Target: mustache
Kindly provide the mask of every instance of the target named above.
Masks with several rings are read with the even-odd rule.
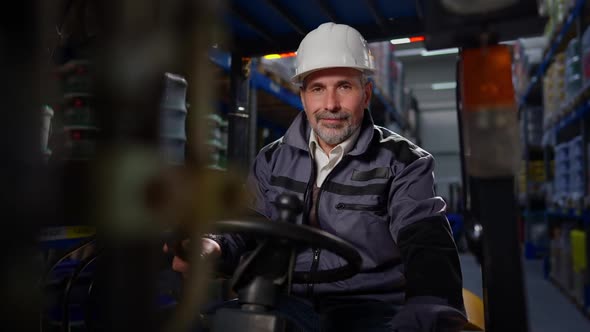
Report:
[[[327,119],[331,119],[342,120],[350,118],[350,115],[346,113],[342,112],[338,112],[336,113],[328,111],[323,111],[321,112],[320,112],[315,115],[316,119],[316,120]]]

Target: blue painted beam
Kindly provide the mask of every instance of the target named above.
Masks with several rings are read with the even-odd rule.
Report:
[[[590,100],[587,100],[582,103],[574,110],[566,116],[555,125],[555,131],[559,131],[563,129],[571,124],[576,122],[587,117],[590,112]]]
[[[228,53],[224,52],[217,48],[210,48],[209,53],[209,59],[215,64],[224,70],[224,71],[229,72],[231,64],[231,55]]]

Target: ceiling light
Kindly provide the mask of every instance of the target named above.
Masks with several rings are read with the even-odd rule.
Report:
[[[296,56],[296,52],[287,52],[289,53],[273,54],[268,54],[263,56],[264,59],[271,60],[283,58],[293,57]]]
[[[438,83],[433,83],[432,86],[432,90],[438,90],[455,89],[456,87],[456,82],[442,82]]]
[[[412,36],[414,37],[404,38],[394,39],[390,40],[391,43],[395,45],[405,44],[417,42],[421,42],[425,40],[425,37],[423,36]]]
[[[278,54],[269,54],[264,56],[264,59],[272,60],[273,59],[280,59],[280,55]]]
[[[447,49],[443,49],[431,51],[423,50],[421,53],[422,56],[435,56],[440,55],[455,54],[459,52],[458,48],[449,48]]]
[[[416,49],[397,50],[394,51],[394,56],[397,57],[403,57],[416,56],[421,55],[424,50],[424,48],[414,48]]]
[[[395,45],[406,44],[411,43],[411,42],[410,38],[401,38],[397,39],[392,39],[390,42]]]
[[[416,48],[414,49],[398,50],[394,51],[395,57],[402,57],[419,56],[417,55],[426,56],[434,56],[443,55],[454,54],[458,53],[458,48],[443,49],[432,51],[428,51],[423,48]]]

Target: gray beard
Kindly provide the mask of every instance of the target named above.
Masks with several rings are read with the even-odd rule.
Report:
[[[348,124],[340,128],[331,128],[323,126],[317,124],[313,129],[316,136],[329,145],[337,145],[343,142],[350,137],[360,126],[360,124],[355,126]]]

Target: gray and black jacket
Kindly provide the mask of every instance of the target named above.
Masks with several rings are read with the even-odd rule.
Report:
[[[305,297],[340,297],[379,300],[404,306],[394,320],[394,327],[400,331],[457,331],[464,323],[462,291],[462,279],[458,255],[445,214],[445,202],[433,190],[434,159],[431,155],[401,136],[374,124],[369,112],[365,111],[361,132],[355,145],[328,176],[321,187],[317,201],[317,218],[321,229],[337,236],[354,245],[361,255],[363,262],[361,272],[347,280],[327,284],[305,285],[293,285],[293,294]],[[277,220],[277,211],[272,202],[283,192],[296,194],[304,203],[307,210],[299,217],[305,225],[311,204],[311,192],[316,179],[315,166],[308,148],[310,129],[303,111],[287,130],[285,136],[263,148],[255,160],[248,182],[255,196],[254,210],[272,220]],[[310,250],[297,256],[296,271],[331,269],[345,264],[343,259],[327,251]],[[227,264],[235,266],[249,243],[243,237],[224,235],[220,240],[223,260]]]

